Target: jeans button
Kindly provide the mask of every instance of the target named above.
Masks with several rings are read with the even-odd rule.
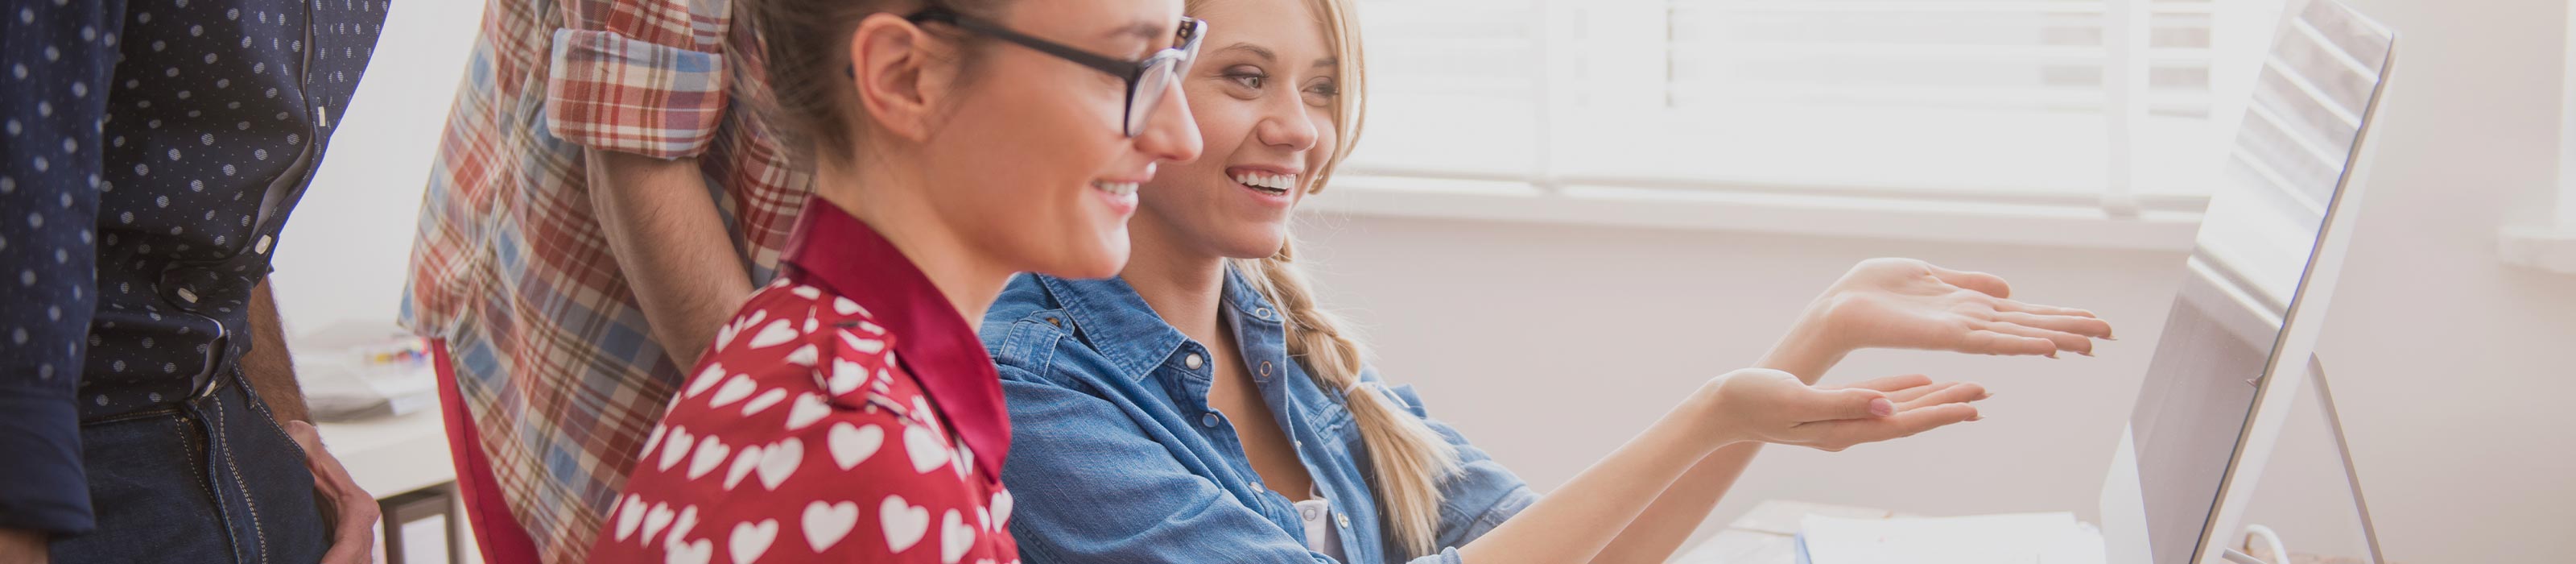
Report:
[[[1195,353],[1191,353],[1185,357],[1184,362],[1185,366],[1192,370],[1196,370],[1202,368],[1205,363],[1202,356]]]

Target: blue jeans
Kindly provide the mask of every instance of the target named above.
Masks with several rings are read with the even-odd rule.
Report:
[[[53,561],[61,564],[195,562],[257,564],[306,564],[317,562],[331,538],[315,501],[314,481],[301,448],[277,425],[266,406],[233,370],[215,392],[161,409],[82,423],[82,446],[97,527],[92,533],[55,539],[50,545]]]

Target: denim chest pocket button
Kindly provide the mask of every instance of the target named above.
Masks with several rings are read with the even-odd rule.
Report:
[[[1205,364],[1204,358],[1200,354],[1193,353],[1188,355],[1184,359],[1184,363],[1186,367],[1192,370],[1196,370],[1202,368]]]
[[[1206,427],[1211,428],[1215,428],[1219,426],[1221,419],[1218,414],[1212,412],[1203,414],[1200,422]]]

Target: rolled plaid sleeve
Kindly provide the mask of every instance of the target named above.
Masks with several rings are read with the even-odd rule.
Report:
[[[724,39],[729,22],[730,0],[569,0],[566,27],[553,32],[545,105],[546,123],[554,136],[583,146],[666,159],[693,157],[702,153],[718,129],[726,105]]]

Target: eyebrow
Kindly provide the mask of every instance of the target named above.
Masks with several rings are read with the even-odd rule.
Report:
[[[1237,43],[1220,49],[1220,51],[1237,51],[1247,53],[1266,61],[1276,61],[1277,57],[1274,51],[1264,47],[1248,43]]]
[[[1104,36],[1115,38],[1132,37],[1150,41],[1169,35],[1173,32],[1167,30],[1163,25],[1150,20],[1138,20],[1112,30]]]

